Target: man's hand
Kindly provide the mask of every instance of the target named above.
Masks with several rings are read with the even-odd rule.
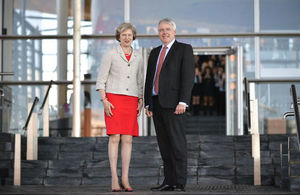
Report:
[[[145,108],[146,115],[149,117],[152,117],[153,116],[153,112],[148,110],[148,108]]]
[[[181,114],[185,113],[186,109],[186,105],[182,104],[178,104],[176,107],[175,112],[173,113],[177,114]]]

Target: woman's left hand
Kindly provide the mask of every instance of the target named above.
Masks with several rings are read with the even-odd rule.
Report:
[[[139,99],[138,103],[137,112],[137,116],[140,116],[143,105],[143,100],[141,99]]]

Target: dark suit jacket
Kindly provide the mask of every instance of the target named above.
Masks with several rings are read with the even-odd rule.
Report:
[[[175,41],[169,51],[165,59],[160,73],[159,84],[159,93],[158,95],[160,104],[164,108],[175,108],[179,102],[184,102],[188,104],[190,103],[191,91],[193,86],[194,70],[194,66],[193,49],[190,45]],[[153,83],[158,57],[162,46],[159,46],[151,51],[148,61],[147,74],[146,78],[144,98],[145,100],[145,106],[150,105],[152,100],[152,95]]]

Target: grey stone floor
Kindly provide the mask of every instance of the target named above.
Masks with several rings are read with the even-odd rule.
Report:
[[[99,194],[103,195],[104,194],[143,194],[147,195],[154,194],[169,194],[167,195],[176,194],[194,195],[199,194],[217,194],[215,195],[224,194],[228,195],[233,194],[269,194],[273,194],[277,195],[282,194],[300,194],[300,191],[296,191],[292,192],[272,186],[261,186],[239,185],[188,185],[185,192],[152,192],[149,190],[150,186],[135,186],[135,191],[131,193],[127,192],[116,193],[110,192],[108,187],[98,186],[87,186],[89,185],[81,186],[28,186],[24,185],[19,187],[13,186],[0,186],[0,194],[49,194],[53,195],[62,194],[82,194],[86,195]]]

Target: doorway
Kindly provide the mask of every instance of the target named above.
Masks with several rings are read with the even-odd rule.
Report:
[[[226,54],[200,54],[194,52],[194,61],[195,67],[194,83],[190,105],[188,108],[187,117],[187,134],[196,134],[209,135],[213,134],[218,135],[226,135],[226,97],[225,99],[226,89]]]
[[[243,72],[243,52],[242,47],[213,47],[193,48],[194,52],[195,73],[194,84],[190,106],[187,115],[187,134],[216,135],[244,135],[243,124],[243,88],[242,84]]]

